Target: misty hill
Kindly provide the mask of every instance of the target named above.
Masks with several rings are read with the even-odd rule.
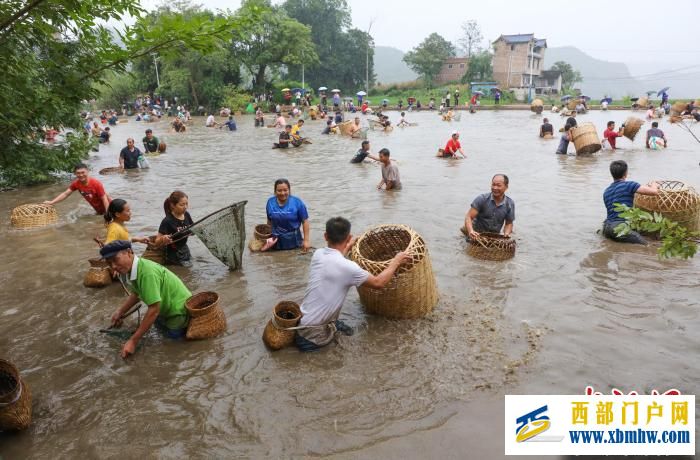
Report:
[[[374,70],[376,77],[376,81],[383,84],[405,82],[414,80],[419,77],[402,61],[404,54],[401,50],[392,47],[380,46],[374,47]]]

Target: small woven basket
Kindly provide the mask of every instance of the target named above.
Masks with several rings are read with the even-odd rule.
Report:
[[[112,277],[110,268],[105,260],[98,258],[89,259],[90,267],[84,278],[84,286],[89,287],[96,287],[94,288],[106,287],[112,283]]]
[[[301,308],[297,303],[290,301],[280,301],[273,309],[273,319],[269,320],[263,332],[262,338],[267,347],[273,350],[279,350],[293,344],[296,332],[293,330],[285,330],[288,328],[297,326],[302,316]]]
[[[202,292],[192,296],[186,301],[185,306],[191,318],[186,333],[186,338],[192,340],[204,339],[216,337],[226,331],[227,326],[225,314],[219,304],[219,295],[213,292]]]
[[[165,248],[156,247],[155,242],[156,237],[150,235],[148,245],[141,257],[152,261],[157,263],[161,265],[165,265]]]
[[[11,213],[11,223],[13,227],[21,229],[33,229],[56,223],[58,218],[57,211],[53,205],[39,204],[26,204],[14,208]]]
[[[31,392],[29,387],[26,382],[21,377],[16,367],[8,361],[0,359],[0,431],[14,431],[23,430],[29,427],[31,420],[32,411],[31,404]]]
[[[572,137],[577,154],[591,154],[599,151],[602,147],[595,126],[591,123],[583,123],[571,129],[572,133]]]
[[[628,117],[625,122],[625,126],[623,130],[623,135],[632,141],[633,141],[635,137],[644,123],[644,120],[634,117]]]
[[[268,224],[260,224],[255,226],[254,235],[255,239],[261,241],[265,241],[272,236],[271,231],[271,226]]]
[[[658,212],[670,220],[675,222],[689,230],[694,231],[700,230],[700,196],[694,189],[679,181],[663,180],[659,182],[659,195],[644,195],[635,193],[633,206],[649,212]]]
[[[387,286],[381,289],[375,289],[361,286],[357,288],[361,301],[367,312],[393,319],[408,319],[422,317],[432,311],[438,300],[436,283],[427,247],[422,237],[407,225],[379,225],[364,233],[353,246],[350,256],[359,266],[376,276],[389,266],[391,260],[398,252],[403,251],[410,255],[411,261],[401,265]]]
[[[158,150],[159,153],[164,153],[166,150],[167,146],[165,142],[160,142],[157,150]]]
[[[99,174],[103,175],[118,174],[124,173],[124,169],[123,169],[119,167],[106,167],[108,168],[104,168],[99,171]]]
[[[481,232],[477,238],[470,238],[467,251],[470,256],[483,260],[500,261],[507,260],[513,258],[515,254],[516,246],[515,240],[500,234],[487,232]]]

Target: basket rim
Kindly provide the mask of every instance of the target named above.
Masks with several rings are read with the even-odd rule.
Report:
[[[218,293],[211,291],[204,291],[194,294],[186,300],[185,305],[186,309],[190,312],[194,311],[200,314],[208,311],[217,305],[220,298],[219,297]],[[203,308],[195,308],[190,304],[197,299],[203,297],[208,296],[213,294],[214,298],[213,301],[207,306]]]
[[[0,400],[9,396],[13,395],[21,385],[21,376],[18,369],[13,363],[9,361],[4,359],[0,359],[0,369],[11,375],[16,381],[16,385],[13,389],[6,393],[0,395]]]
[[[400,251],[409,252],[416,243],[417,242],[423,239],[412,228],[404,224],[381,224],[371,228],[364,232],[357,240],[353,246],[353,253],[357,256],[357,260],[366,260],[375,263],[389,262],[392,258],[381,260],[375,260],[365,257],[360,251],[361,243],[369,237],[382,231],[387,231],[392,229],[405,231],[410,235],[410,241],[406,247]]]

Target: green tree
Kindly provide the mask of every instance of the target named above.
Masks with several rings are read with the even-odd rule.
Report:
[[[437,33],[432,33],[419,45],[404,55],[403,59],[411,69],[422,76],[429,87],[432,86],[432,82],[436,75],[439,73],[443,63],[447,58],[455,56],[455,46]]]
[[[119,21],[125,16],[139,17],[144,13],[137,0],[34,0],[27,2],[20,0],[6,0],[0,3],[0,65],[4,71],[0,83],[0,132],[4,145],[0,152],[0,180],[6,185],[30,184],[50,180],[55,172],[69,172],[75,162],[86,157],[88,149],[83,136],[71,136],[64,142],[48,147],[40,142],[45,127],[70,128],[80,131],[82,124],[79,115],[82,101],[99,97],[99,84],[104,83],[108,69],[122,74],[132,60],[157,52],[165,56],[178,53],[184,48],[206,53],[220,47],[221,39],[229,39],[232,31],[240,26],[237,19],[228,17],[186,20],[181,16],[174,16],[156,25],[140,20],[119,34],[120,44],[103,24],[109,21]]]
[[[581,73],[573,68],[569,63],[562,61],[557,61],[551,66],[550,70],[560,71],[562,75],[562,88],[572,89],[575,84],[583,81]]]
[[[474,81],[491,81],[493,78],[493,72],[492,61],[493,55],[488,51],[481,51],[481,52],[474,54],[468,62],[468,69],[462,79],[462,83],[468,83]]]
[[[464,51],[467,57],[471,59],[472,55],[481,51],[481,43],[483,40],[481,30],[477,22],[473,20],[469,20],[462,24],[462,37],[459,41],[459,44]]]
[[[318,63],[318,57],[311,36],[311,29],[288,16],[283,8],[272,6],[269,0],[245,0],[236,15],[246,20],[248,26],[235,32],[232,44],[232,55],[243,64],[254,77],[254,88],[260,90],[266,88],[266,70],[271,67],[275,67],[304,64],[308,67]],[[253,21],[252,16],[258,15],[262,10],[262,17],[260,21]]]

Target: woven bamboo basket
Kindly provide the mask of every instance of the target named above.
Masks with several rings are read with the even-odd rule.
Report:
[[[403,251],[410,255],[411,261],[401,265],[387,286],[381,289],[374,289],[361,286],[357,288],[361,301],[367,312],[393,319],[408,319],[422,317],[432,311],[438,300],[436,283],[427,247],[422,237],[407,225],[379,225],[364,233],[353,246],[350,256],[359,266],[376,276],[383,271],[398,252]]]
[[[124,169],[123,169],[119,167],[106,167],[108,168],[104,168],[99,171],[99,174],[103,175],[118,174],[124,173]]]
[[[673,115],[679,115],[684,111],[685,111],[687,105],[686,103],[681,101],[676,101],[671,107],[671,111],[669,112]]]
[[[165,142],[160,142],[158,148],[158,152],[161,153],[165,153],[167,146]]]
[[[355,121],[349,120],[348,120],[337,125],[341,134],[344,135],[351,135],[350,131],[354,122]]]
[[[271,226],[268,224],[260,224],[255,226],[254,235],[255,239],[259,240],[264,242],[265,241],[272,236],[271,231]]]
[[[623,135],[632,141],[633,141],[636,135],[639,131],[642,125],[644,124],[644,120],[634,117],[628,117],[625,122],[625,126],[623,130]]]
[[[542,113],[543,109],[543,101],[540,99],[535,99],[534,101],[533,99],[530,109],[531,111],[538,114]]]
[[[572,137],[577,154],[591,154],[599,151],[602,147],[595,126],[591,123],[583,123],[571,129],[572,133]]]
[[[648,104],[648,97],[644,96],[643,96],[638,99],[637,104],[640,108],[645,109],[647,108]]]
[[[93,259],[89,259],[90,267],[86,273],[84,279],[84,286],[97,288],[102,287],[106,287],[112,283],[112,278],[111,271],[107,263],[102,259],[97,258]]]
[[[32,402],[30,389],[27,383],[21,377],[16,367],[8,361],[0,359],[0,431],[15,431],[27,429],[31,423],[32,409],[31,404]]]
[[[53,205],[37,204],[26,204],[14,208],[11,212],[11,223],[13,227],[21,229],[30,229],[43,227],[57,222],[57,211]]]
[[[293,344],[296,332],[293,330],[285,330],[288,328],[297,326],[302,316],[301,309],[297,303],[289,301],[280,301],[273,309],[273,319],[269,320],[263,332],[262,340],[272,350],[279,350]]]
[[[673,123],[678,123],[683,121],[683,117],[679,115],[671,115],[669,119],[670,123],[675,124]]]
[[[202,292],[192,296],[186,301],[185,305],[191,317],[186,334],[186,338],[192,340],[204,339],[216,337],[226,331],[227,326],[225,314],[219,304],[219,295],[213,292]]]
[[[692,231],[700,230],[700,196],[694,189],[679,181],[663,180],[659,182],[659,195],[644,195],[636,193],[634,197],[634,201],[633,206],[651,212],[659,212],[665,217]]]
[[[510,259],[514,257],[516,248],[516,244],[514,239],[495,233],[483,232],[476,238],[470,238],[467,252],[471,256],[482,260],[501,261]]]
[[[570,110],[575,110],[577,105],[578,105],[578,101],[575,99],[569,99],[567,103],[567,108]]]
[[[146,249],[141,257],[152,261],[157,263],[161,265],[165,265],[165,248],[161,247],[157,247],[155,244],[156,238],[155,236],[149,236],[149,242]]]

